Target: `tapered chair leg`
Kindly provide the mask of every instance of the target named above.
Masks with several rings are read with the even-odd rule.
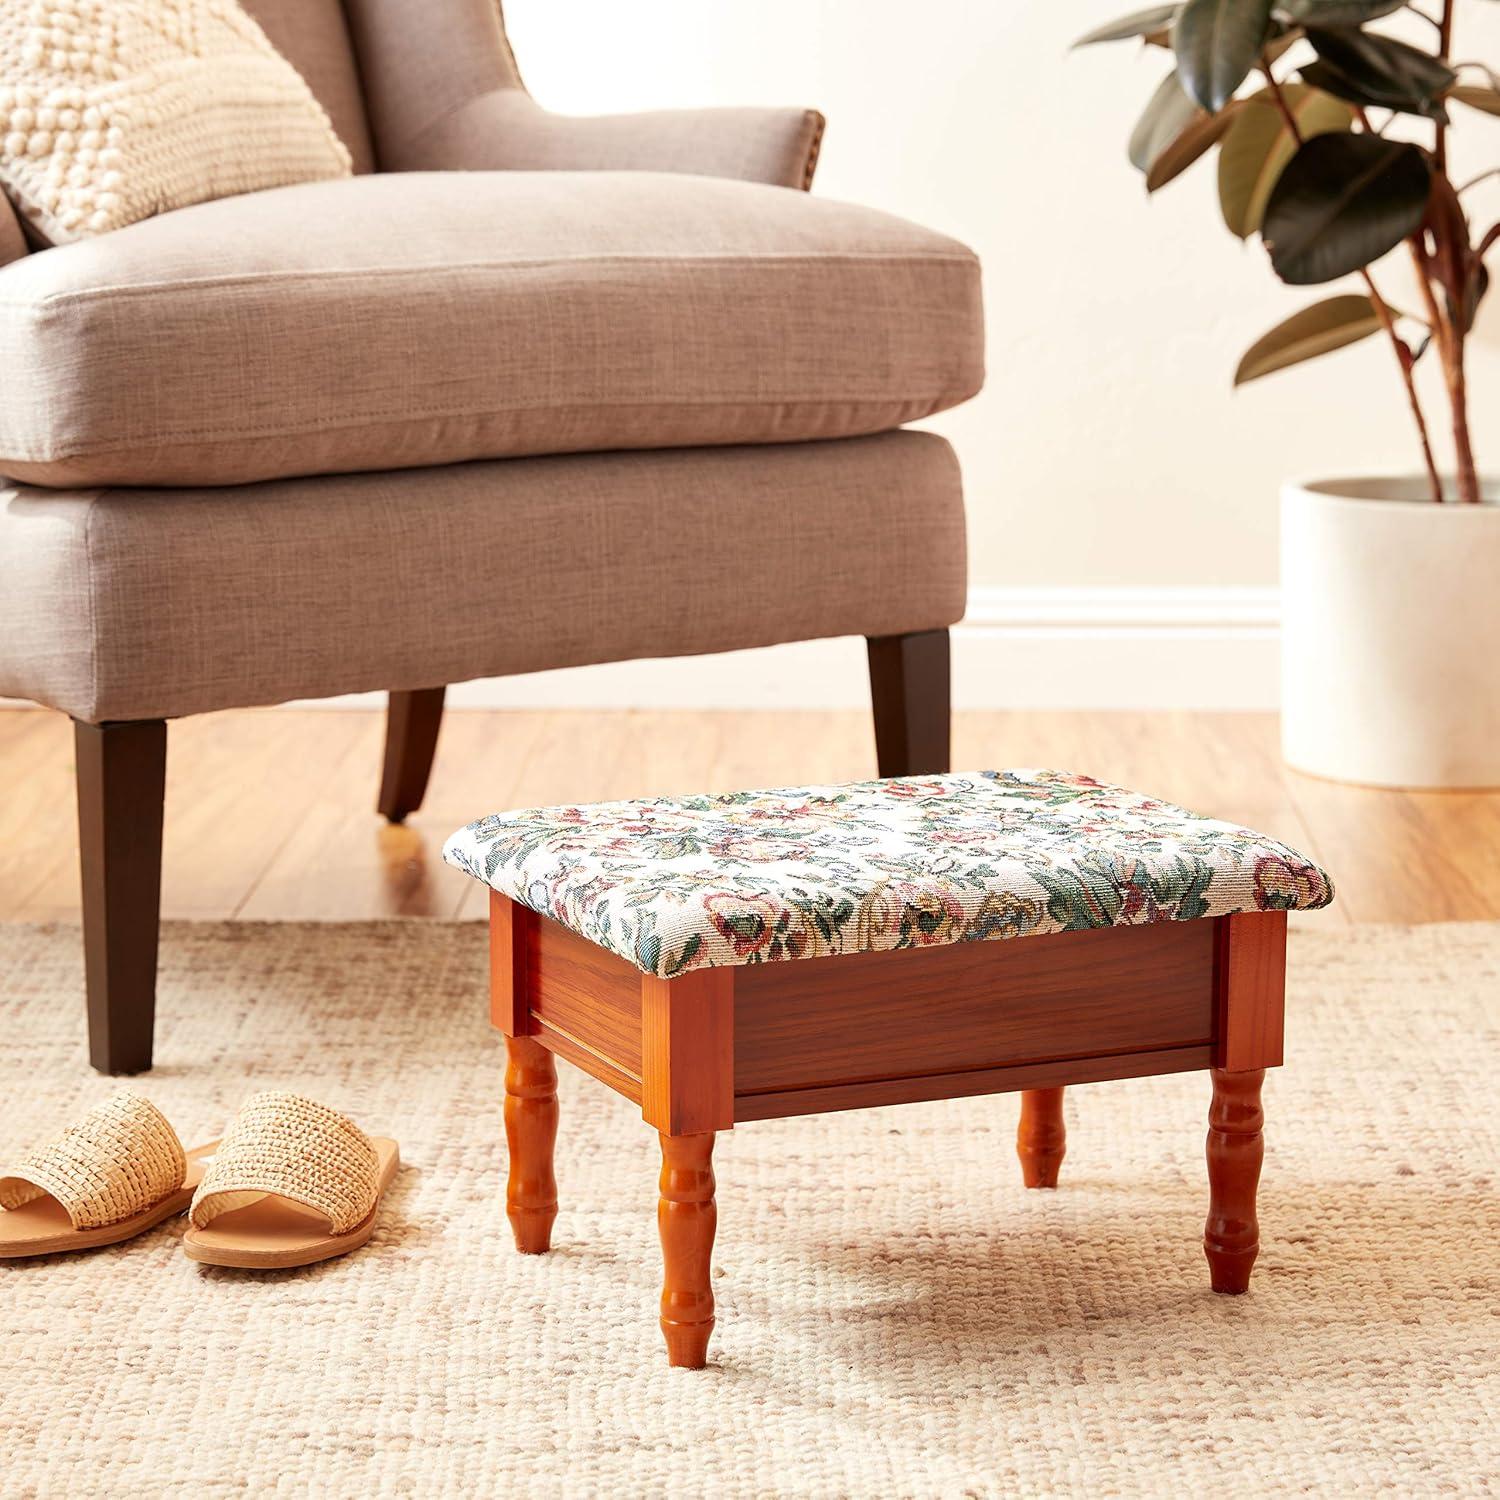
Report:
[[[558,1207],[553,1161],[559,1115],[553,1054],[531,1038],[513,1036],[506,1039],[507,1059],[504,1114],[509,1160],[507,1214],[519,1252],[538,1255],[547,1252]]]
[[[1066,1154],[1066,1132],[1063,1107],[1064,1088],[1058,1087],[1023,1091],[1017,1139],[1017,1151],[1022,1167],[1024,1185],[1029,1188],[1056,1188],[1061,1164]]]
[[[151,1068],[157,967],[167,731],[164,720],[93,724],[74,722],[84,948],[90,1058],[93,1068],[108,1074],[135,1074]]]
[[[715,1321],[710,1262],[716,1230],[715,1182],[712,1169],[713,1131],[676,1137],[660,1133],[662,1155],[658,1225],[664,1261],[664,1280],[660,1303],[660,1320],[671,1367],[704,1368]]]
[[[420,807],[428,785],[441,723],[446,689],[436,688],[389,693],[383,774],[377,806],[379,813],[393,824],[399,824]]]
[[[1211,1201],[1203,1239],[1214,1291],[1229,1294],[1246,1293],[1258,1251],[1257,1189],[1264,1155],[1261,1095],[1264,1069],[1235,1072],[1212,1069],[1213,1092],[1206,1146]]]
[[[890,777],[941,773],[950,769],[950,633],[946,629],[867,639],[879,776]]]

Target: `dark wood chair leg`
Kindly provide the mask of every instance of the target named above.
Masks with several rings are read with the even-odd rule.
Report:
[[[950,770],[950,633],[946,629],[867,639],[879,776],[888,777],[941,773]]]
[[[1257,1189],[1264,1153],[1261,1097],[1264,1069],[1235,1072],[1212,1068],[1213,1091],[1206,1148],[1211,1203],[1204,1233],[1204,1248],[1210,1267],[1212,1289],[1218,1293],[1237,1294],[1246,1292],[1258,1252]]]
[[[513,1036],[506,1038],[507,1058],[505,1085],[504,1121],[509,1157],[507,1213],[518,1251],[532,1255],[547,1252],[558,1206],[554,1164],[554,1151],[559,1115],[553,1054],[529,1037]]]
[[[90,1060],[94,1068],[106,1074],[135,1074],[151,1068],[156,985],[167,731],[164,720],[94,724],[75,722],[75,748],[84,945]]]
[[[1066,1153],[1066,1134],[1063,1103],[1064,1088],[1023,1090],[1017,1140],[1017,1151],[1022,1167],[1024,1185],[1029,1188],[1056,1188],[1061,1164]]]
[[[658,1224],[664,1262],[664,1280],[660,1303],[660,1325],[666,1342],[670,1366],[697,1369],[706,1366],[708,1345],[714,1326],[714,1300],[711,1283],[711,1258],[716,1229],[715,1183],[711,1159],[716,1134],[707,1132],[681,1136],[660,1135],[662,1154]]]
[[[436,688],[389,693],[383,774],[377,806],[379,813],[394,824],[399,824],[420,807],[427,788],[442,718],[446,688]]]

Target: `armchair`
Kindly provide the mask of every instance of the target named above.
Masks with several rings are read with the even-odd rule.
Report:
[[[965,609],[964,511],[956,462],[943,440],[901,426],[971,396],[983,379],[978,264],[962,245],[886,215],[807,197],[822,117],[800,110],[729,110],[576,120],[546,114],[524,93],[492,0],[246,0],[247,7],[324,103],[360,175],[184,208],[89,241],[32,252],[0,203],[0,693],[55,707],[75,719],[90,1060],[101,1072],[138,1072],[151,1066],[167,721],[192,713],[377,689],[391,694],[379,812],[398,822],[421,804],[449,682],[638,657],[699,654],[831,636],[867,637],[879,771],[885,775],[943,770],[948,758],[948,628]]]

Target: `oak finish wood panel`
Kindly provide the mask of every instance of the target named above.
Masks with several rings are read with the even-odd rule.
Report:
[[[524,1036],[531,1030],[527,967],[531,936],[540,918],[528,908],[518,905],[499,893],[491,890],[489,923],[491,1024],[507,1036]]]
[[[853,1109],[1037,1089],[1206,1069],[1212,1064],[1212,1045],[1205,1044],[1156,1051],[1130,1052],[1110,1056],[1069,1059],[989,1069],[981,1069],[773,1093],[736,1096],[735,1104],[736,1123]]]
[[[537,1024],[567,1036],[639,1081],[642,1071],[642,1026],[641,973],[628,963],[545,916],[537,916],[527,932],[531,1014]]]
[[[1058,1057],[1170,1048],[1209,1042],[1214,1026],[1213,922],[1184,922],[759,965],[735,971],[735,1088],[739,1096],[1050,1060]]]
[[[1233,915],[1216,923],[1216,1067],[1230,1072],[1281,1066],[1283,1055],[1287,914],[1283,912],[1258,912]]]
[[[665,1136],[681,1136],[732,1128],[735,1120],[735,996],[738,968],[701,969],[668,981],[649,975],[641,976],[642,1116]]]
[[[570,1034],[556,1030],[538,1021],[530,1035],[534,1040],[638,1105],[643,1102],[642,1081],[639,1076],[625,1072],[601,1054],[585,1045]]]

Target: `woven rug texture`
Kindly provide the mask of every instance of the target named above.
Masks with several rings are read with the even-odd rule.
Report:
[[[1069,1147],[1058,1192],[1026,1192],[1013,1151],[1017,1100],[1002,1096],[748,1125],[719,1138],[716,1285],[720,1317],[707,1372],[669,1370],[657,1330],[656,1139],[627,1101],[561,1064],[560,1216],[550,1257],[518,1257],[503,1218],[502,1047],[485,1022],[485,935],[478,924],[394,922],[356,925],[169,924],[164,934],[156,1072],[136,1082],[192,1145],[214,1138],[242,1097],[265,1086],[305,1092],[400,1140],[406,1162],[367,1249],[318,1268],[263,1274],[198,1267],[180,1254],[180,1219],[116,1249],[0,1266],[3,1301],[0,1494],[7,1496],[901,1496],[1492,1493],[1500,1459],[1500,926],[1294,930],[1286,1067],[1268,1078],[1261,1259],[1248,1297],[1214,1297],[1203,1257],[1205,1075],[1080,1086],[1068,1094]],[[85,1067],[77,928],[0,926],[0,1159],[16,1154],[118,1087]]]

